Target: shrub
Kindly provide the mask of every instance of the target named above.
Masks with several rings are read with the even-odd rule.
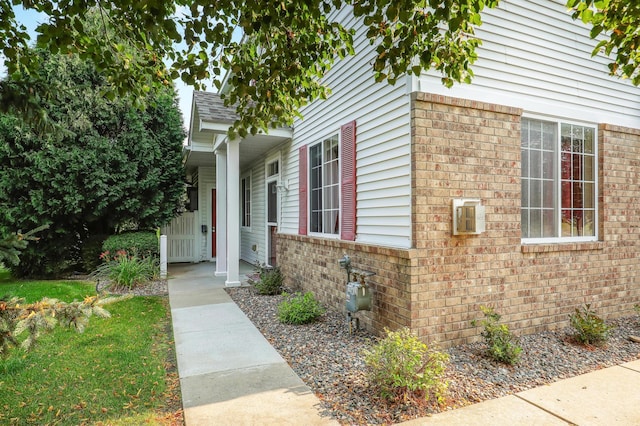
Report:
[[[278,309],[278,318],[282,323],[299,325],[309,323],[314,321],[323,314],[324,314],[325,310],[315,298],[312,292],[305,293],[296,293],[295,295],[291,296],[285,293],[286,299],[279,304]]]
[[[114,235],[107,238],[102,245],[102,252],[116,253],[120,251],[125,251],[130,254],[134,254],[143,258],[150,257],[159,257],[159,243],[155,232],[147,231],[142,231],[138,232],[133,232]]]
[[[427,345],[418,339],[408,328],[404,327],[398,331],[390,331],[385,329],[386,336],[369,350],[365,350],[365,363],[369,380],[378,390],[381,397],[388,399],[401,399],[405,401],[417,398],[428,400],[433,397],[442,404],[448,384],[443,378],[449,359],[447,354],[429,349]]]
[[[522,349],[519,345],[516,338],[510,331],[507,325],[499,323],[501,316],[490,307],[482,306],[480,308],[485,317],[479,324],[485,329],[481,334],[484,338],[488,347],[488,352],[491,357],[497,361],[509,364],[514,364],[518,362]],[[470,323],[474,326],[478,326],[478,321],[474,320]]]
[[[282,293],[283,276],[279,268],[272,268],[260,267],[259,281],[254,281],[253,284],[260,295],[277,295]]]
[[[89,272],[93,271],[100,265],[101,261],[100,256],[103,251],[102,248],[104,242],[108,236],[101,234],[88,237],[84,242],[81,249],[82,264],[84,271]]]
[[[574,313],[569,315],[571,327],[576,331],[573,336],[580,344],[600,344],[607,341],[612,327],[605,324],[604,320],[595,314],[595,312],[590,309],[590,304],[586,304],[582,309],[576,308]]]
[[[106,251],[102,259],[106,261],[92,274],[95,278],[105,278],[110,280],[112,285],[117,287],[130,289],[138,285],[152,280],[158,276],[159,266],[153,257],[141,258],[135,255],[129,255],[124,251],[120,251],[111,259]]]

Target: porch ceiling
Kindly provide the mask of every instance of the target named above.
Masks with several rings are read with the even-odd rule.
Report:
[[[215,150],[226,150],[226,132],[236,117],[235,110],[225,107],[224,103],[218,94],[206,92],[194,92],[193,106],[191,120],[191,132],[188,144],[184,147],[185,157],[185,165],[188,170],[198,167],[215,167]],[[264,157],[266,153],[284,142],[292,138],[292,129],[287,128],[273,129],[267,134],[249,135],[239,142],[239,164],[241,171],[255,162]]]
[[[265,156],[267,152],[290,139],[288,136],[259,135],[253,135],[241,140],[239,145],[240,153],[240,170],[244,169]],[[213,147],[205,149],[194,150],[189,146],[185,146],[185,166],[189,169],[200,167],[215,167],[215,155]],[[227,147],[223,144],[218,149],[225,151]]]

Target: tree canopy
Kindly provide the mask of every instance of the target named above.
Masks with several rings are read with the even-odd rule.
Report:
[[[579,19],[592,26],[591,37],[600,39],[593,51],[593,55],[603,52],[608,56],[613,55],[613,60],[609,64],[610,73],[625,78],[630,78],[634,85],[640,85],[640,2],[625,0],[568,0],[567,5],[573,12],[574,19]]]
[[[5,234],[49,224],[49,228],[38,233],[39,240],[33,242],[23,251],[20,264],[11,267],[15,275],[55,275],[77,257],[80,247],[92,236],[112,233],[117,225],[133,221],[143,228],[155,228],[167,222],[178,213],[184,189],[184,172],[182,164],[182,143],[185,136],[175,94],[171,86],[149,93],[146,109],[136,109],[128,99],[107,100],[101,93],[106,80],[92,64],[74,55],[61,55],[40,51],[33,53],[41,67],[28,77],[35,83],[56,89],[46,99],[34,98],[58,132],[41,132],[22,117],[6,113],[0,116],[0,233]],[[18,92],[29,88],[9,78],[2,83]]]
[[[83,59],[90,59],[109,82],[107,94],[131,94],[141,103],[153,86],[168,85],[177,78],[197,87],[203,80],[221,76],[227,70],[231,71],[229,91],[225,94],[227,105],[236,105],[240,118],[233,128],[242,135],[282,124],[291,124],[301,107],[313,99],[326,97],[330,91],[322,83],[322,78],[336,59],[354,53],[354,29],[343,26],[332,11],[345,8],[365,25],[366,35],[375,48],[375,55],[371,59],[375,80],[393,83],[404,74],[417,74],[426,69],[435,69],[441,73],[443,83],[468,82],[473,75],[471,67],[477,56],[476,47],[481,43],[474,35],[474,29],[482,23],[483,9],[496,7],[500,0],[317,0],[299,1],[245,0],[150,0],[146,1],[118,0],[98,2],[96,8],[87,8],[87,2],[78,0],[0,0],[0,49],[6,57],[9,73],[24,76],[38,69],[27,47],[28,35],[13,11],[12,3],[43,13],[48,18],[38,26],[37,46],[55,53],[76,53]],[[640,83],[638,72],[638,23],[640,15],[638,2],[625,0],[566,0],[575,17],[593,26],[592,37],[609,37],[594,50],[616,55],[609,68],[613,73],[632,78],[635,84]],[[87,17],[97,12],[101,26],[86,25]],[[242,41],[232,35],[242,33]]]
[[[354,16],[363,19],[367,29],[367,36],[376,47],[376,55],[372,60],[376,80],[393,82],[406,73],[419,73],[421,69],[433,68],[441,72],[444,84],[450,85],[457,81],[469,81],[472,75],[471,67],[479,41],[474,37],[474,27],[481,23],[480,14],[484,7],[495,7],[499,0],[313,0],[309,1],[231,0],[152,0],[148,1],[116,0],[98,3],[97,9],[87,8],[86,2],[77,0],[16,0],[22,7],[44,13],[49,18],[38,26],[37,46],[55,53],[76,53],[83,59],[91,59],[111,84],[111,93],[131,94],[141,101],[152,86],[165,85],[177,78],[196,86],[203,80],[221,76],[225,69],[230,71],[230,91],[225,94],[227,104],[236,106],[241,117],[234,127],[242,135],[282,124],[291,124],[301,106],[316,98],[325,98],[329,92],[320,80],[337,58],[353,54],[354,29],[342,26],[330,11],[350,6]],[[31,73],[36,67],[27,47],[28,41],[25,28],[17,21],[9,0],[0,0],[0,48],[6,57],[9,74],[22,76]],[[108,30],[97,30],[85,24],[87,17],[97,12],[105,28],[113,27],[117,37],[111,37]],[[234,32],[242,32],[242,40],[233,37]]]

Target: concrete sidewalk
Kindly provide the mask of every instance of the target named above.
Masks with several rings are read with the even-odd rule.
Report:
[[[302,423],[310,425],[339,424],[333,420],[320,417],[319,400],[294,372],[231,299],[224,289],[224,278],[214,276],[215,263],[170,265],[169,294],[177,359],[183,402],[185,421],[188,426],[221,425],[298,425]],[[251,272],[251,268],[245,264],[241,269],[241,274]]]
[[[214,277],[214,263],[170,265],[169,293],[186,426],[217,425],[337,425],[336,420],[321,416],[320,402],[224,291],[224,278]],[[489,425],[493,426],[532,425],[640,425],[640,360],[600,370],[509,396],[403,423],[410,426],[423,425]],[[252,271],[250,265],[242,265],[241,275]]]
[[[552,425],[607,426],[611,425],[628,426],[640,426],[640,359],[629,363],[592,372],[512,395],[476,404],[428,417],[401,423],[406,426],[429,425],[465,426],[470,425],[479,426],[483,425],[500,426],[525,425]]]

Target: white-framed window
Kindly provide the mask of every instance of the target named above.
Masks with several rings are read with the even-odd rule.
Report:
[[[524,243],[535,243],[573,241],[595,241],[597,237],[597,127],[592,125],[550,120],[545,118],[522,117],[521,131],[522,177],[522,198],[521,213],[522,239]]]
[[[241,227],[251,227],[251,178],[249,174],[241,179]]]
[[[340,200],[339,159],[338,134],[326,138],[317,144],[309,146],[309,209],[310,213],[309,224],[311,233],[330,235],[338,235],[340,224]]]

